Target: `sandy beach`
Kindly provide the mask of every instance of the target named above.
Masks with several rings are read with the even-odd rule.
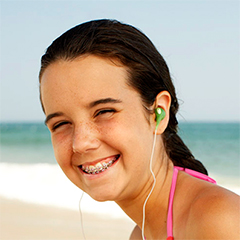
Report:
[[[0,198],[0,240],[33,240],[37,239],[46,240],[77,240],[84,239],[83,236],[81,226],[80,215],[78,211],[71,210],[40,205],[30,204],[15,200],[11,200],[3,198]],[[129,239],[130,233],[134,226],[134,223],[126,217],[126,219],[117,219],[84,213],[83,214],[83,223],[86,240],[120,240]]]

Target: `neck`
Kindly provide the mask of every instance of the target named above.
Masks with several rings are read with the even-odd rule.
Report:
[[[173,166],[172,162],[167,158],[158,168],[159,169],[153,168],[155,169],[154,173],[156,178],[156,184],[154,189],[152,193],[147,202],[145,212],[145,225],[144,229],[146,237],[150,239],[152,238],[157,239],[160,235],[164,235],[166,231],[166,222],[167,218],[168,206],[169,194],[171,186],[173,170]],[[143,206],[146,199],[148,195],[151,190],[153,183],[153,178],[151,174],[149,174],[149,179],[147,183],[142,190],[136,197],[129,199],[125,199],[122,201],[116,202],[130,218],[142,229],[143,215]]]

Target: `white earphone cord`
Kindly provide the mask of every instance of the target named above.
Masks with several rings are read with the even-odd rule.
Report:
[[[81,227],[82,231],[83,239],[86,240],[85,233],[84,232],[83,221],[81,207],[81,203],[84,193],[83,191],[79,201],[79,209],[80,217]]]
[[[152,169],[152,164],[155,147],[156,141],[157,130],[155,129],[153,145],[152,150],[150,162],[150,171],[153,177],[153,184],[151,189],[143,205],[143,211],[142,228],[142,239],[145,240],[144,232],[145,222],[145,210],[147,202],[151,195],[154,189],[156,182],[156,178]]]
[[[156,135],[157,131],[155,129],[153,144],[151,156],[150,161],[150,171],[153,177],[153,184],[151,189],[143,205],[143,211],[142,228],[142,239],[145,240],[144,232],[145,220],[145,210],[147,202],[151,195],[154,189],[156,183],[156,179],[154,173],[152,169],[152,164],[155,147],[156,141]],[[79,209],[81,225],[83,237],[84,240],[86,240],[85,234],[84,232],[83,221],[81,207],[81,203],[84,193],[83,191],[79,201]]]

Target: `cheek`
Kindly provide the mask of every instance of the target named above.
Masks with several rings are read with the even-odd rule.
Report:
[[[151,152],[151,144],[153,135],[149,125],[145,118],[136,118],[126,115],[120,119],[114,119],[114,121],[109,122],[106,124],[101,126],[99,129],[100,136],[102,136],[102,141],[119,151],[126,154],[131,155],[131,157],[138,156],[138,157],[147,152],[147,155],[149,155],[148,148]]]
[[[99,135],[101,139],[101,141],[105,143],[113,148],[117,149],[119,152],[125,144],[129,141],[129,138],[131,130],[132,127],[124,121],[120,119],[112,119],[112,120],[100,125],[98,128]]]
[[[61,138],[57,136],[52,136],[52,143],[55,157],[60,167],[63,168],[69,165],[70,163],[71,151],[72,153],[71,145],[71,141],[69,137]]]

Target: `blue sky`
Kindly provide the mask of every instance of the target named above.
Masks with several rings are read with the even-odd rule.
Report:
[[[1,112],[0,121],[44,121],[44,116],[41,109],[38,94],[38,75],[41,57],[48,45],[57,37],[70,28],[82,22],[94,19],[105,18],[113,18],[135,26],[144,32],[153,42],[168,63],[181,105],[179,115],[179,121],[240,121],[240,52],[239,38],[240,32],[240,10],[239,1],[229,0],[224,1],[218,0],[199,1],[195,0],[190,1],[152,0],[127,0],[70,1],[19,1],[1,0],[1,67],[0,71],[1,83],[0,87],[1,99]]]

